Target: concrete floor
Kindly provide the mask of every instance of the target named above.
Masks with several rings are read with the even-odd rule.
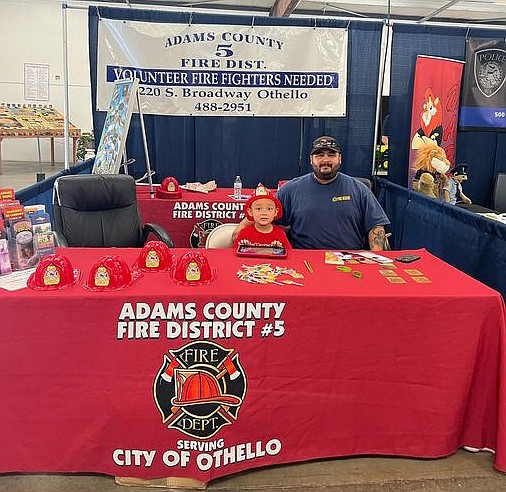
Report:
[[[253,470],[215,480],[208,485],[207,490],[211,492],[322,492],[372,492],[376,491],[393,492],[403,491],[416,492],[504,492],[506,488],[506,475],[496,472],[493,467],[493,455],[486,452],[472,453],[462,450],[450,457],[432,460],[422,460],[399,458],[385,458],[373,457],[324,460]],[[76,475],[40,474],[29,475],[9,474],[0,476],[0,492],[118,492],[128,490],[123,486],[117,485],[113,477],[82,474]],[[135,487],[129,489],[133,492],[154,492],[158,490],[177,490],[172,488]]]
[[[4,160],[2,164],[3,171],[0,175],[0,188],[14,188],[16,191],[28,186],[37,182],[37,173],[43,173],[46,178],[64,169],[64,163],[60,162],[56,162],[54,166],[49,162],[40,162],[6,161]]]
[[[506,475],[495,471],[493,464],[493,454],[486,452],[472,453],[461,450],[450,457],[432,460],[370,457],[323,460],[248,471],[213,481],[206,487],[209,492],[232,492],[236,491],[255,492],[372,492],[376,491],[393,492],[401,491],[418,492],[506,492]],[[59,474],[0,474],[0,492],[118,492],[127,490],[124,486],[116,484],[113,477],[84,474],[63,475]],[[46,178],[64,168],[63,163],[36,163],[4,161],[3,172],[0,176],[0,188],[13,187],[18,190],[36,182],[36,173],[46,173]],[[134,487],[131,492],[152,492],[158,490],[176,490],[169,488]],[[0,460],[1,456],[1,440],[0,436]]]

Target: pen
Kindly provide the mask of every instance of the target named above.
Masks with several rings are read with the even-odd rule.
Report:
[[[307,269],[310,273],[313,273],[313,269],[310,263],[306,260],[304,260],[304,263]]]

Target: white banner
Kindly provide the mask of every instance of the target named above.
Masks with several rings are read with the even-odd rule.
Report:
[[[143,112],[153,114],[204,116],[302,116],[329,117],[346,116],[347,29],[332,28],[237,26],[174,24],[101,19],[99,23],[97,91],[97,109],[107,111],[115,79],[138,78]]]

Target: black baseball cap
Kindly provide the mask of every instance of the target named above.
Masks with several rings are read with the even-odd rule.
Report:
[[[313,141],[312,148],[310,153],[311,155],[318,151],[323,150],[330,150],[341,153],[341,149],[339,144],[336,139],[330,136],[321,136]]]

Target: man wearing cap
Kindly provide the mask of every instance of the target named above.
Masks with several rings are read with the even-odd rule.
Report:
[[[472,204],[471,200],[463,193],[462,182],[467,179],[467,174],[466,170],[468,166],[467,164],[461,164],[456,166],[449,171],[449,176],[446,180],[443,189],[443,195],[444,201],[451,204],[456,204],[458,200],[466,204]]]
[[[305,249],[365,249],[368,245],[371,250],[379,251],[384,248],[385,240],[384,225],[389,224],[389,220],[369,188],[358,180],[339,172],[341,161],[341,149],[335,138],[328,136],[321,136],[313,142],[310,158],[313,172],[293,179],[280,188],[277,195],[284,211],[279,223],[290,227],[291,242],[294,248]],[[244,219],[236,230],[236,234],[242,228],[251,223]]]

